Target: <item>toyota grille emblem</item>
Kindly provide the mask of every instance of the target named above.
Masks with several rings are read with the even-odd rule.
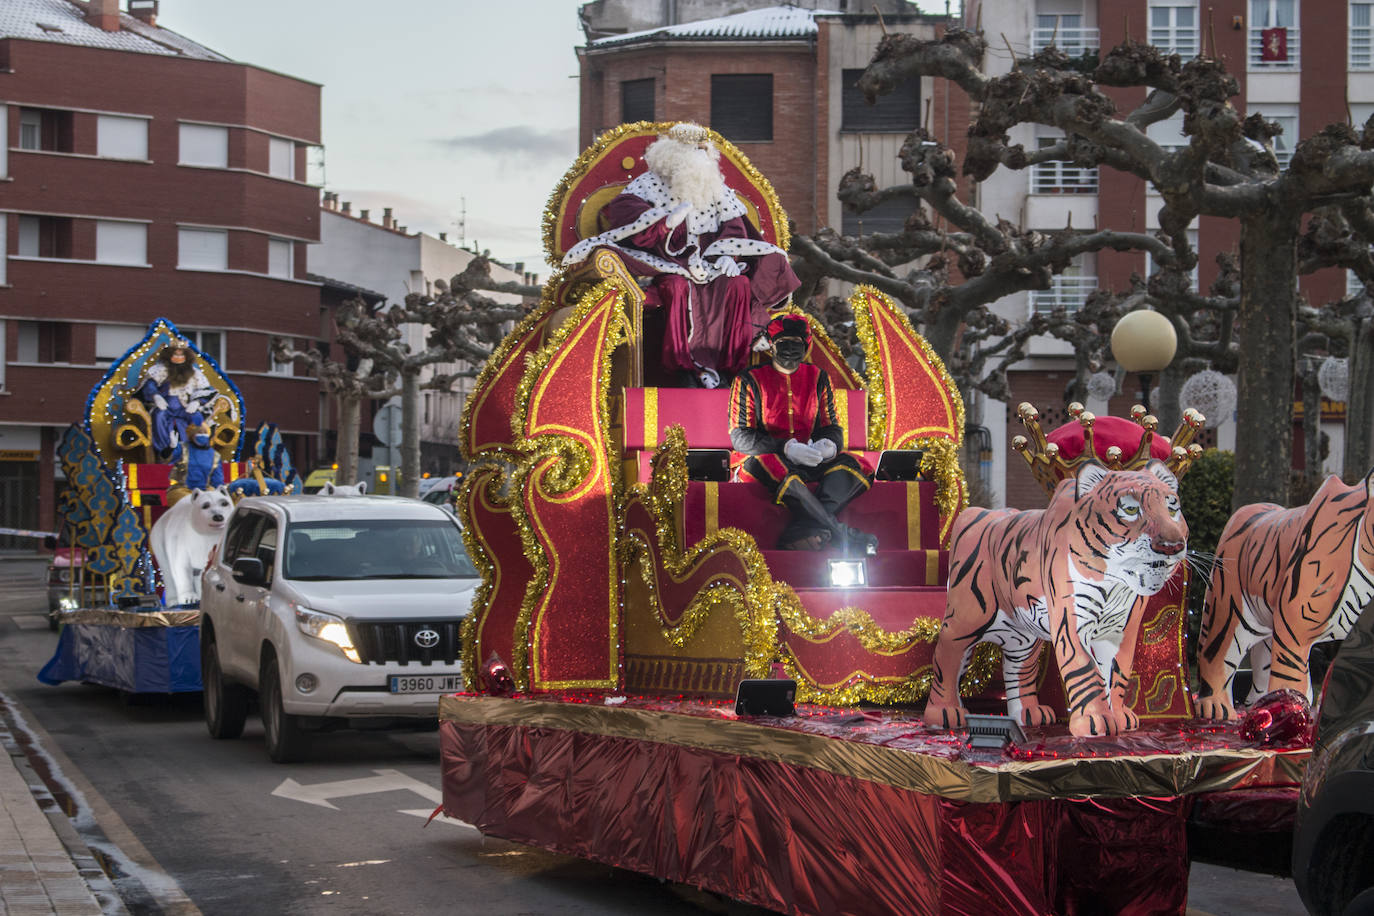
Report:
[[[415,634],[414,640],[417,646],[426,649],[435,647],[440,642],[440,635],[435,631],[431,629],[422,629]]]

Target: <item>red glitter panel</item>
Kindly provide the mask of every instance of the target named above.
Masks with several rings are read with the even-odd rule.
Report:
[[[955,401],[957,394],[951,392],[908,321],[874,293],[863,293],[870,312],[887,396],[887,413],[882,447],[897,447],[920,438],[939,436],[959,442],[963,434]]]
[[[605,417],[600,416],[605,379],[607,338],[620,306],[618,293],[609,292],[571,331],[530,388],[525,435],[535,442],[545,435],[583,447],[590,462],[584,476],[565,491],[559,475],[570,455],[564,454],[544,460],[526,481],[523,501],[539,550],[546,559],[548,578],[535,600],[530,620],[530,675],[534,689],[618,683],[615,623],[618,617],[618,575],[615,558],[612,498],[606,456]]]
[[[508,662],[513,658],[517,623],[526,586],[534,572],[524,554],[521,537],[510,509],[493,504],[488,497],[488,485],[499,484],[502,472],[490,469],[476,472],[476,477],[466,491],[468,496],[464,516],[469,529],[476,538],[482,557],[492,568],[492,588],[485,606],[472,608],[471,612],[475,617],[475,649],[466,654],[470,664],[480,664],[494,652]]]
[[[511,447],[513,436],[511,426],[519,381],[526,367],[526,356],[540,346],[547,317],[542,320],[536,321],[521,338],[516,339],[501,361],[489,365],[490,374],[474,391],[465,408],[465,419],[463,449],[465,455],[474,456],[490,448]]]

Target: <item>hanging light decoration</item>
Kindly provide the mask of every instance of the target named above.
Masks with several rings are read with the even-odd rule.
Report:
[[[1346,402],[1349,392],[1349,364],[1345,358],[1327,357],[1318,369],[1318,381],[1322,395],[1332,402]]]
[[[1237,403],[1237,390],[1235,384],[1230,378],[1215,370],[1207,369],[1190,376],[1183,384],[1180,391],[1180,407],[1184,409],[1191,407],[1201,412],[1208,427],[1215,427],[1225,420],[1230,419]]]
[[[1116,393],[1116,382],[1114,377],[1111,373],[1103,372],[1097,372],[1090,375],[1087,381],[1087,395],[1089,399],[1106,401]]]

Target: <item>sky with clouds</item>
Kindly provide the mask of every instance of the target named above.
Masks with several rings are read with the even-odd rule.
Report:
[[[577,155],[578,92],[576,47],[585,41],[577,19],[579,0],[520,0],[498,4],[468,0],[161,0],[158,22],[234,59],[322,84],[323,186],[379,220],[383,207],[391,206],[402,225],[457,240],[465,211],[465,238],[504,262],[522,262],[544,277],[540,223],[547,196]]]

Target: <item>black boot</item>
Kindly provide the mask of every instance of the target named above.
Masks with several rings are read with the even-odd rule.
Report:
[[[792,521],[784,535],[784,544],[793,543],[802,536],[799,532],[810,531],[823,531],[827,533],[832,544],[847,552],[854,550],[867,553],[875,553],[877,549],[877,538],[849,527],[838,521],[817,495],[812,493],[800,479],[792,478],[779,498],[792,514]],[[823,479],[822,490],[827,485]],[[849,474],[842,474],[846,477],[854,477]],[[826,477],[840,476],[833,474]]]
[[[841,510],[869,488],[869,482],[855,468],[850,469],[848,465],[843,465],[844,470],[838,467],[823,475],[817,491],[818,502],[835,521],[836,527],[844,532],[841,541],[859,552],[876,553],[878,546],[877,537],[848,526],[838,521],[838,516]]]

